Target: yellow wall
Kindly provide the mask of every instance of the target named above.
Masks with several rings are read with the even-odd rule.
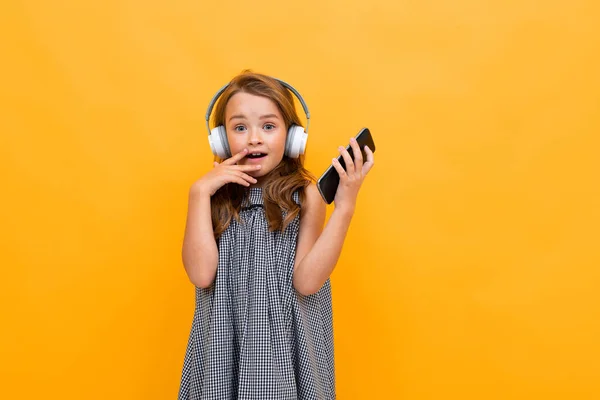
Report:
[[[363,126],[370,127],[377,141],[376,166],[366,182],[342,258],[333,276],[339,399],[600,399],[600,299],[599,288],[600,164],[600,13],[597,1],[480,1],[476,0],[380,1],[258,1],[254,7],[247,1],[19,1],[3,2],[0,23],[2,61],[0,79],[1,264],[0,399],[175,399],[193,308],[193,290],[181,266],[180,251],[189,185],[212,166],[203,121],[207,103],[217,88],[245,67],[275,75],[298,87],[312,111],[307,166],[318,176],[343,144]]]

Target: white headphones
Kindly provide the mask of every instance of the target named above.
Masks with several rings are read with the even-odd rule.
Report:
[[[298,91],[290,85],[285,82],[275,78],[280,83],[294,94],[300,102],[303,108],[307,118],[307,127],[306,131],[300,126],[293,124],[288,129],[285,146],[285,155],[291,158],[297,158],[305,152],[308,135],[308,128],[310,121],[310,114],[307,106],[304,100]],[[209,132],[209,142],[213,154],[223,159],[228,158],[232,156],[228,142],[225,127],[222,125],[216,127],[211,130],[209,125],[209,121],[212,110],[217,100],[220,96],[230,84],[228,83],[219,90],[213,97],[206,113],[206,125]]]

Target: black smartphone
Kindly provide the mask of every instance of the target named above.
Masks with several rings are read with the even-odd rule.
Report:
[[[322,197],[327,204],[331,204],[335,197],[339,183],[339,174],[332,164],[317,181],[317,186]],[[363,156],[363,159],[366,163],[366,154],[364,148],[367,145],[371,151],[375,153],[375,144],[369,128],[363,128],[355,137]],[[354,153],[350,145],[345,148],[349,153],[353,161],[354,159]],[[342,154],[337,158],[343,168],[345,169],[345,163]]]

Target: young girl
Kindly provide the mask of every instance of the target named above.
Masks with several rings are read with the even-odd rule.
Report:
[[[350,142],[355,158],[354,163],[344,147],[338,148],[346,163],[345,171],[335,158],[332,162],[340,177],[333,213],[325,226],[326,208],[312,177],[303,165],[303,144],[297,140],[304,132],[295,110],[290,86],[274,78],[246,71],[231,81],[221,94],[215,110],[212,140],[221,132],[223,142],[213,146],[225,159],[191,186],[182,257],[187,275],[196,288],[196,306],[183,367],[179,399],[226,400],[232,399],[281,400],[327,400],[336,398],[330,277],[338,259],[354,212],[359,190],[374,161],[372,150],[365,147],[366,161],[354,139]]]

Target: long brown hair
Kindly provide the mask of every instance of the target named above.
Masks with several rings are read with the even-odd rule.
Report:
[[[305,188],[315,179],[304,167],[304,155],[294,160],[284,155],[282,161],[273,170],[263,177],[262,188],[264,207],[270,231],[284,230],[300,212],[300,207],[293,200],[293,193],[297,190],[301,204],[305,198]],[[246,70],[239,75],[233,78],[226,90],[221,95],[215,109],[213,120],[214,126],[225,125],[225,109],[228,101],[235,93],[242,92],[265,97],[273,101],[283,116],[286,131],[291,124],[302,125],[296,112],[292,95],[281,83],[269,76]],[[229,183],[220,188],[211,198],[211,209],[214,234],[217,239],[227,228],[233,218],[239,221],[239,214],[243,205],[248,198],[249,189],[236,183]]]

